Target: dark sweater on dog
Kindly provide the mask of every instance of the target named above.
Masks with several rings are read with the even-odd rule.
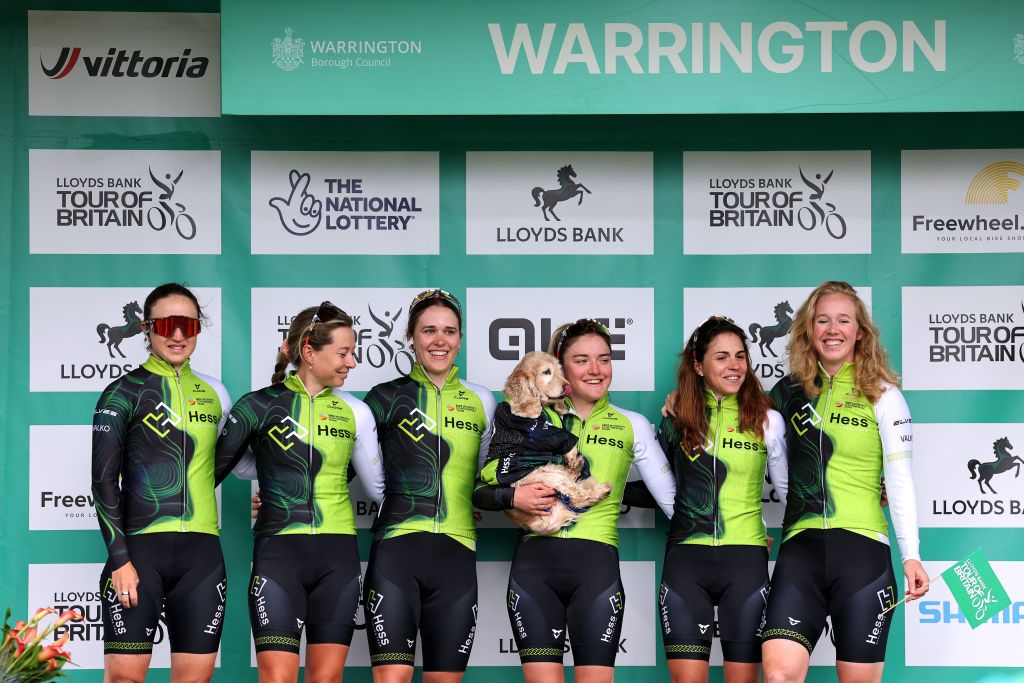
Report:
[[[503,485],[507,486],[521,479],[535,469],[546,464],[564,464],[564,454],[570,452],[577,442],[577,437],[567,431],[548,422],[543,413],[537,418],[521,417],[512,413],[508,401],[497,405],[494,417],[495,430],[491,440],[487,460],[498,460],[496,479]]]

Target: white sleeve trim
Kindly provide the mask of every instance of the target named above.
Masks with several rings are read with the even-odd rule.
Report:
[[[920,546],[918,528],[917,505],[912,466],[913,435],[911,415],[904,396],[898,388],[885,382],[885,390],[874,406],[874,410],[882,446],[884,476],[890,512],[903,563],[911,559],[920,560]]]
[[[332,393],[348,404],[354,414],[356,422],[356,439],[351,458],[351,462],[363,489],[370,498],[378,504],[382,502],[384,493],[384,473],[381,453],[376,432],[376,424],[371,411],[365,403],[351,394],[336,388]]]
[[[485,428],[480,440],[478,455],[478,465],[477,470],[479,473],[486,461],[490,442],[494,432],[494,415],[497,403],[492,392],[485,387],[481,385],[464,380],[460,380],[462,384],[472,391],[477,394],[483,406],[486,421]]]
[[[783,416],[777,411],[770,408],[765,425],[765,442],[767,450],[767,468],[772,485],[785,507],[788,489],[788,460],[787,443],[785,437],[785,422]]]
[[[657,440],[653,426],[643,415],[616,407],[630,422],[634,431],[633,454],[633,463],[655,501],[668,518],[672,519],[676,489],[676,481],[668,461]]]

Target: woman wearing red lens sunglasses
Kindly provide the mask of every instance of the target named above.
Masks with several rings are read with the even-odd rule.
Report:
[[[189,360],[196,347],[202,313],[195,295],[183,285],[169,282],[154,289],[145,300],[143,326],[151,354],[143,364],[109,385],[100,397],[93,418],[92,487],[99,524],[109,555],[99,581],[103,608],[105,666],[108,680],[140,681],[145,678],[161,611],[165,610],[172,655],[173,680],[209,681],[212,677],[225,611],[226,575],[220,546],[214,487],[214,449],[222,421],[232,404],[221,382],[191,370]]]

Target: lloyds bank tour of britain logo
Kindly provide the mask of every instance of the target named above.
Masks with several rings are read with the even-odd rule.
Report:
[[[411,346],[405,338],[403,329],[397,324],[405,310],[403,306],[384,305],[367,302],[365,312],[349,310],[353,323],[353,329],[356,339],[356,346],[353,352],[353,357],[357,364],[377,369],[385,368],[407,376],[412,370],[415,359]],[[292,315],[277,315],[277,330],[281,336],[281,340],[285,341],[292,319]]]
[[[56,177],[57,197],[56,222],[57,227],[85,228],[108,227],[148,227],[155,231],[160,232],[172,226],[181,239],[190,240],[196,237],[198,229],[197,223],[177,194],[178,186],[184,175],[184,169],[154,171],[151,165],[148,169],[149,182],[142,176],[115,177],[87,176],[60,176]]]
[[[841,240],[847,235],[847,222],[835,204],[826,200],[825,196],[835,173],[834,169],[822,172],[805,171],[800,165],[797,170],[804,187],[794,187],[794,179],[785,177],[735,178],[713,178],[709,180],[711,204],[708,217],[710,227],[799,227],[809,232],[821,227],[834,239]]]
[[[312,178],[309,172],[293,169],[289,171],[287,196],[274,196],[269,201],[269,206],[274,209],[281,225],[289,234],[302,237],[311,234],[323,224],[328,231],[353,232],[386,231],[408,231],[419,213],[423,211],[416,196],[375,196],[367,193],[364,178],[324,178],[324,194],[318,194],[310,189]]]

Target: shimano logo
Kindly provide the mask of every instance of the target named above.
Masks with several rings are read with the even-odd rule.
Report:
[[[40,66],[44,74],[52,80],[59,80],[67,77],[80,62],[89,78],[190,78],[195,79],[205,77],[209,64],[209,57],[192,56],[192,49],[185,48],[180,55],[166,57],[146,55],[140,50],[131,51],[114,47],[109,48],[105,55],[82,55],[82,48],[64,46],[52,65],[48,66],[40,55]]]
[[[518,361],[527,353],[538,350],[547,350],[551,339],[552,331],[559,323],[549,318],[542,318],[537,321],[526,318],[498,318],[491,322],[488,329],[489,354],[493,359],[503,361]],[[612,359],[620,361],[625,360],[626,329],[633,325],[633,319],[624,317],[597,317],[596,320],[606,326],[611,334]]]

